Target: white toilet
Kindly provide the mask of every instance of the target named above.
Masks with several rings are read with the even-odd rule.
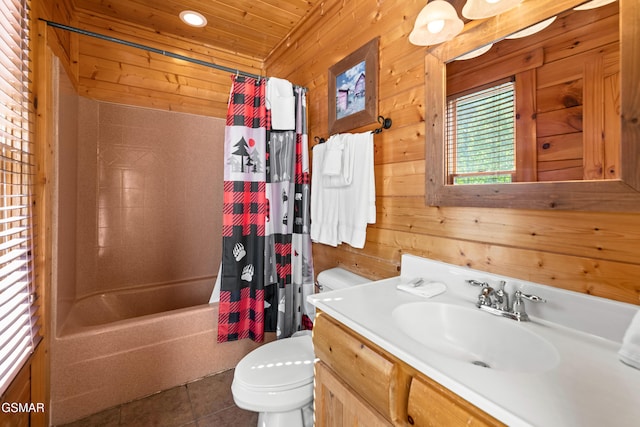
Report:
[[[250,411],[259,412],[258,427],[311,427],[313,423],[313,364],[315,358],[310,331],[301,331],[289,338],[273,341],[254,350],[244,357],[236,366],[232,386],[232,395],[237,406]],[[317,278],[320,292],[340,289],[369,282],[368,279],[340,268],[333,268],[320,273]]]

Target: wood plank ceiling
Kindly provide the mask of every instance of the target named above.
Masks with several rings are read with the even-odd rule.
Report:
[[[141,0],[73,0],[73,5],[76,10],[89,14],[99,14],[134,25],[150,28],[162,35],[172,35],[189,39],[199,44],[211,46],[241,55],[263,60],[296,28],[321,0]],[[189,27],[180,20],[179,13],[184,10],[194,10],[204,15],[208,21],[208,25],[202,28]]]

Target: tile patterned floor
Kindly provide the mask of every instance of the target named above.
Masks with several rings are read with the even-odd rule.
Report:
[[[145,427],[149,426],[168,427],[252,427],[257,425],[257,413],[246,411],[235,406],[230,389],[234,370],[229,370],[203,379],[167,390],[142,399],[123,404],[61,427]]]

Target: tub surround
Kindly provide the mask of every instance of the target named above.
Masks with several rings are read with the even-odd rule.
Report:
[[[617,354],[625,331],[639,307],[613,301],[408,255],[403,255],[401,276],[367,284],[360,287],[311,296],[309,300],[319,309],[390,354],[437,382],[488,414],[509,425],[579,426],[632,425],[640,418],[640,409],[636,400],[640,393],[640,371],[623,364]],[[519,289],[546,299],[548,303],[540,304],[528,303],[527,309],[532,321],[518,323],[513,320],[496,318],[504,322],[510,322],[546,340],[557,352],[558,359],[541,372],[517,372],[480,367],[433,352],[401,331],[394,323],[391,312],[401,305],[414,302],[446,303],[475,309],[479,289],[466,284],[466,279],[475,279],[497,285],[500,280],[507,280],[507,290]],[[429,299],[422,298],[396,289],[397,285],[416,277],[442,282],[447,285],[447,292]]]
[[[101,102],[78,95],[58,59],[54,59],[54,71],[57,90],[55,106],[57,125],[54,186],[55,191],[53,220],[54,274],[53,296],[54,330],[58,330],[75,301],[95,294],[162,283],[172,283],[199,277],[216,276],[221,257],[222,201],[222,146],[224,139],[224,119]]]
[[[216,275],[221,258],[222,201],[222,143],[224,139],[224,121],[215,118],[112,104],[79,97],[78,139],[76,259],[76,298],[107,291],[156,283],[178,281],[194,277]]]

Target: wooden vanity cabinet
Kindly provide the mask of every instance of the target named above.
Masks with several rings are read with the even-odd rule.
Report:
[[[354,390],[333,373],[329,367],[322,362],[317,362],[315,366],[314,412],[315,420],[315,426],[352,426],[385,427],[394,425],[361,398],[357,394]]]
[[[313,340],[316,357],[320,359],[315,365],[314,406],[316,427],[377,426],[503,426],[500,422],[359,335],[324,313],[319,312],[314,325]]]
[[[500,426],[505,425],[432,380],[422,375],[412,376],[408,402],[407,419],[409,424],[417,426],[431,426],[435,427],[448,426]]]

